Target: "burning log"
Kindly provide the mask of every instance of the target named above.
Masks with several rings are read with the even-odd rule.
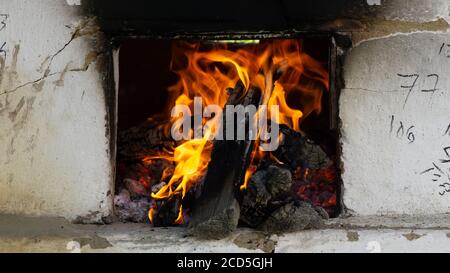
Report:
[[[241,207],[241,212],[240,221],[251,227],[273,233],[277,233],[300,230],[310,228],[320,227],[323,223],[323,219],[327,219],[328,215],[325,211],[306,202],[299,201],[291,190],[292,186],[292,176],[290,171],[283,166],[273,164],[256,172],[252,177]]]
[[[171,225],[176,222],[176,221],[179,217],[180,211],[180,200],[177,198],[172,198],[168,200],[161,201],[159,201],[163,203],[156,206],[152,206],[158,208],[156,212],[153,217],[152,222],[154,226],[162,227],[166,227]]]
[[[300,132],[300,121],[314,111],[319,112],[322,89],[318,88],[314,94],[313,104],[305,108],[298,104],[290,108],[287,98],[289,94],[302,95],[303,76],[328,86],[328,75],[319,64],[304,54],[298,54],[302,48],[297,42],[287,41],[281,44],[267,43],[259,45],[263,51],[250,49],[231,51],[221,46],[212,46],[211,50],[189,45],[176,54],[173,63],[180,80],[168,89],[180,95],[171,104],[195,111],[187,116],[191,121],[188,126],[183,123],[183,136],[195,135],[195,139],[173,137],[180,142],[174,141],[170,136],[167,120],[150,119],[140,125],[120,133],[118,139],[118,208],[130,208],[132,215],[123,214],[123,218],[142,219],[141,205],[147,202],[148,216],[155,227],[189,223],[189,234],[205,238],[221,238],[236,230],[239,220],[249,226],[272,232],[282,232],[319,226],[328,214],[314,206],[333,205],[333,187],[327,184],[329,173],[327,167],[330,161],[319,145],[314,144]],[[211,105],[224,105],[226,96],[222,96],[224,89],[238,82],[230,92],[226,105],[259,106],[263,98],[266,106],[280,106],[281,113],[278,118],[271,117],[272,121],[281,123],[281,144],[277,150],[270,153],[255,149],[255,145],[264,144],[252,141],[247,131],[247,139],[209,140],[209,129],[203,138],[198,138],[196,132],[203,132],[203,118],[201,113],[196,113],[197,97],[203,98]],[[230,109],[225,108],[222,125],[224,135],[244,124],[245,128],[251,128],[249,115],[238,120],[233,116],[234,128],[226,128]],[[327,190],[316,195],[317,184]],[[247,191],[238,191],[247,187]],[[314,205],[301,201],[309,201]]]
[[[325,153],[321,147],[310,140],[300,132],[297,132],[284,125],[280,125],[280,131],[282,134],[282,141],[278,149],[273,153],[275,157],[286,164],[292,172],[293,176],[293,183],[292,190],[299,199],[307,201],[315,206],[321,207],[325,209],[329,215],[334,216],[337,212],[336,201],[337,189],[337,170],[333,160]]]
[[[292,181],[292,177],[290,171],[275,165],[271,165],[266,169],[257,171],[252,177],[247,190],[244,196],[241,208],[241,212],[240,221],[251,227],[256,228],[277,208],[276,203],[282,201],[286,194],[290,189]]]
[[[237,228],[240,212],[239,204],[236,198],[239,187],[244,181],[244,177],[249,163],[254,141],[250,140],[247,133],[247,140],[215,140],[207,173],[204,182],[202,192],[193,210],[192,218],[189,227],[189,233],[198,237],[212,239],[217,239],[225,237],[231,233]],[[261,99],[261,93],[255,89],[251,89],[243,96],[245,91],[242,83],[240,80],[231,94],[226,105],[252,105],[259,106]],[[225,127],[226,121],[227,111],[225,109],[223,119],[224,132],[227,132]],[[248,128],[250,118],[247,116],[244,122]]]
[[[323,151],[321,147],[310,140],[300,132],[295,131],[282,123],[280,126],[280,132],[282,135],[282,140],[278,149],[273,154],[281,161],[287,164],[292,170],[296,170],[299,167],[305,168],[318,169],[325,166],[329,160],[327,154]]]
[[[320,204],[309,199],[300,194],[301,190],[305,189],[305,184],[299,185],[301,180],[298,170],[306,171],[320,169],[328,165],[331,161],[321,147],[310,140],[301,133],[294,130],[285,125],[280,125],[281,142],[277,150],[272,153],[278,163],[275,163],[273,157],[267,157],[261,161],[256,172],[252,176],[242,203],[240,221],[250,227],[273,233],[279,233],[318,227],[322,225],[324,219],[328,219],[328,213],[320,207]]]
[[[293,201],[280,207],[271,214],[258,228],[269,233],[278,233],[291,232],[308,229],[318,228],[322,227],[324,223],[324,219],[328,219],[328,214],[324,210],[319,207],[316,207],[307,202],[297,201]]]

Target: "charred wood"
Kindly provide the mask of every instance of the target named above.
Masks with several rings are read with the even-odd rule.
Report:
[[[270,232],[278,233],[316,227],[323,222],[323,218],[329,218],[326,212],[306,202],[299,201],[294,194],[292,190],[292,176],[290,170],[283,165],[273,164],[256,172],[252,177],[249,186],[242,203],[240,221],[248,226]]]
[[[246,140],[215,140],[213,144],[213,148],[210,161],[200,197],[197,202],[193,210],[192,218],[189,227],[189,233],[198,237],[212,239],[217,239],[225,237],[232,233],[237,228],[240,212],[240,208],[236,198],[239,187],[243,182],[246,170],[249,164],[251,154],[254,142],[248,138],[248,133]],[[260,93],[257,89],[250,89],[246,94],[242,83],[238,82],[237,86],[232,90],[227,103],[229,105],[252,105],[259,106],[261,98]],[[224,132],[226,132],[226,122],[227,110],[225,110],[223,117]],[[249,120],[248,115],[244,121],[248,128]],[[235,120],[235,126],[238,121]]]
[[[258,228],[263,231],[271,233],[277,233],[291,232],[308,229],[321,228],[324,224],[324,219],[328,218],[327,213],[319,207],[316,207],[307,202],[297,201],[293,201],[283,205],[273,212],[271,214]]]
[[[327,155],[320,146],[316,144],[305,136],[301,132],[297,132],[285,125],[280,125],[280,132],[282,135],[282,140],[277,150],[273,154],[282,162],[288,165],[293,171],[299,167],[306,168],[318,169],[325,166],[329,160]]]

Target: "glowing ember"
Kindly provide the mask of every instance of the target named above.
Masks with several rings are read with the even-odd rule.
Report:
[[[317,206],[324,208],[330,215],[334,215],[336,213],[335,209],[337,200],[336,196],[337,182],[336,178],[337,176],[335,167],[330,163],[327,167],[317,170],[304,169],[300,168],[294,173],[294,179],[297,188],[296,192],[300,199],[308,201]]]

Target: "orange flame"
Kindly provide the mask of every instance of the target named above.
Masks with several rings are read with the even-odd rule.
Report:
[[[255,87],[263,91],[263,104],[267,105],[270,112],[270,105],[279,105],[280,115],[275,122],[287,125],[295,130],[300,131],[300,121],[314,111],[320,113],[322,90],[319,84],[328,89],[328,73],[321,64],[303,52],[299,40],[291,39],[287,40],[270,40],[254,45],[245,45],[236,50],[229,49],[226,43],[206,44],[195,43],[191,44],[177,42],[173,48],[172,70],[177,74],[179,79],[177,83],[169,88],[173,98],[169,108],[180,103],[193,108],[193,98],[197,96],[202,98],[204,105],[217,105],[224,107],[229,95],[224,91],[230,88],[234,88],[239,80],[243,83],[246,92],[251,87]],[[185,141],[176,147],[173,152],[165,152],[160,155],[147,157],[142,160],[147,161],[154,159],[166,159],[175,163],[175,169],[168,183],[157,192],[151,194],[152,198],[159,200],[172,198],[174,196],[184,197],[190,188],[205,174],[209,162],[212,145],[210,138],[215,135],[219,120],[215,120],[213,126],[209,126],[202,138]],[[265,153],[259,150],[257,142],[252,153],[252,161],[262,159]],[[305,101],[297,101],[289,105],[287,98],[291,93],[299,93]],[[256,169],[250,167],[245,174],[244,183],[240,189],[246,189],[250,178]],[[178,218],[175,222],[179,224],[183,222],[183,213],[181,205]],[[151,208],[149,212],[149,217],[152,222],[155,209]],[[274,83],[275,73],[282,73]],[[300,80],[304,77],[310,80],[307,84]],[[209,121],[203,118],[203,123]],[[302,111],[297,107],[303,106]]]
[[[277,120],[274,121],[280,124],[286,124],[298,132],[300,130],[299,125],[299,120],[303,115],[302,111],[295,109],[290,108],[287,103],[286,98],[285,92],[283,86],[276,80],[274,89],[271,97],[268,104],[269,110],[272,105],[279,105],[280,113]]]
[[[181,205],[180,204],[179,213],[177,219],[175,220],[175,224],[181,225],[184,224],[183,206]]]
[[[151,197],[155,199],[167,199],[174,195],[179,195],[183,198],[193,182],[197,180],[197,178],[201,177],[207,167],[209,160],[209,156],[212,145],[208,140],[209,134],[207,134],[201,139],[196,139],[187,141],[176,148],[173,156],[168,157],[167,159],[175,162],[176,166],[173,174],[169,182],[165,185],[156,193],[152,193]]]
[[[149,208],[148,217],[151,223],[154,223],[154,218],[156,211],[154,207],[151,207],[150,210]]]

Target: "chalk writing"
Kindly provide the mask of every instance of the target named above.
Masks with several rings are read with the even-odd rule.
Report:
[[[0,55],[4,55],[3,56],[6,60],[6,52],[4,48],[5,48],[6,44],[6,42],[2,42],[4,43],[0,45]]]
[[[422,89],[421,92],[431,92],[433,93],[437,91],[438,90],[437,87],[439,80],[439,75],[435,74],[430,74],[426,76],[426,79],[430,79],[430,81],[432,88],[426,89]]]
[[[442,43],[439,50],[439,55],[441,55],[445,57],[450,58],[450,44],[448,43]]]
[[[442,135],[445,136],[450,136],[450,123],[445,131],[446,132]]]
[[[0,32],[4,30],[7,26],[6,22],[9,17],[9,15],[5,14],[0,14]],[[3,43],[0,39],[0,56],[3,55],[3,58],[6,59],[6,43],[4,40]]]
[[[441,191],[439,193],[441,196],[445,194],[450,192],[450,183],[442,183],[444,184],[440,184],[439,186],[441,189]]]
[[[425,170],[420,173],[420,175],[428,175],[433,183],[437,184],[438,190],[438,194],[442,196],[450,193],[450,145],[442,145],[441,156],[432,162],[430,166]],[[434,94],[438,90],[439,76],[438,74],[428,74],[424,80],[425,81],[424,86],[427,86],[427,88],[422,88],[421,92]],[[448,58],[450,58],[450,43],[442,43],[440,45],[438,55]],[[443,132],[443,136],[450,136],[450,122]],[[414,82],[410,88],[413,89],[416,82]],[[406,102],[408,99],[407,95]]]
[[[436,91],[440,90],[437,87],[439,82],[439,78],[440,78],[438,74],[434,73],[423,76],[422,76],[418,74],[402,74],[398,73],[397,76],[405,79],[409,79],[409,83],[401,84],[400,87],[406,89],[407,89],[408,92],[404,101],[403,107],[405,107],[414,89],[417,85],[419,79],[420,77],[423,81],[423,88],[419,88],[420,91],[424,93],[430,93],[433,95]]]
[[[399,139],[406,137],[406,138],[410,144],[414,142],[416,139],[414,131],[415,127],[414,125],[410,125],[406,126],[405,125],[403,121],[396,121],[395,115],[391,115],[390,124],[390,134],[393,135],[393,134]]]
[[[412,81],[410,85],[401,85],[401,88],[405,88],[408,89],[408,92],[404,102],[404,106],[407,104],[409,97],[411,94],[414,88],[419,77],[419,75],[417,74],[408,74],[410,75],[402,74],[396,74],[400,77],[407,78],[411,78],[412,80]]]
[[[443,147],[443,157],[433,162],[429,168],[420,173],[420,175],[429,174],[431,175],[431,181],[438,184],[439,191],[438,193],[442,196],[450,192],[450,146]]]

